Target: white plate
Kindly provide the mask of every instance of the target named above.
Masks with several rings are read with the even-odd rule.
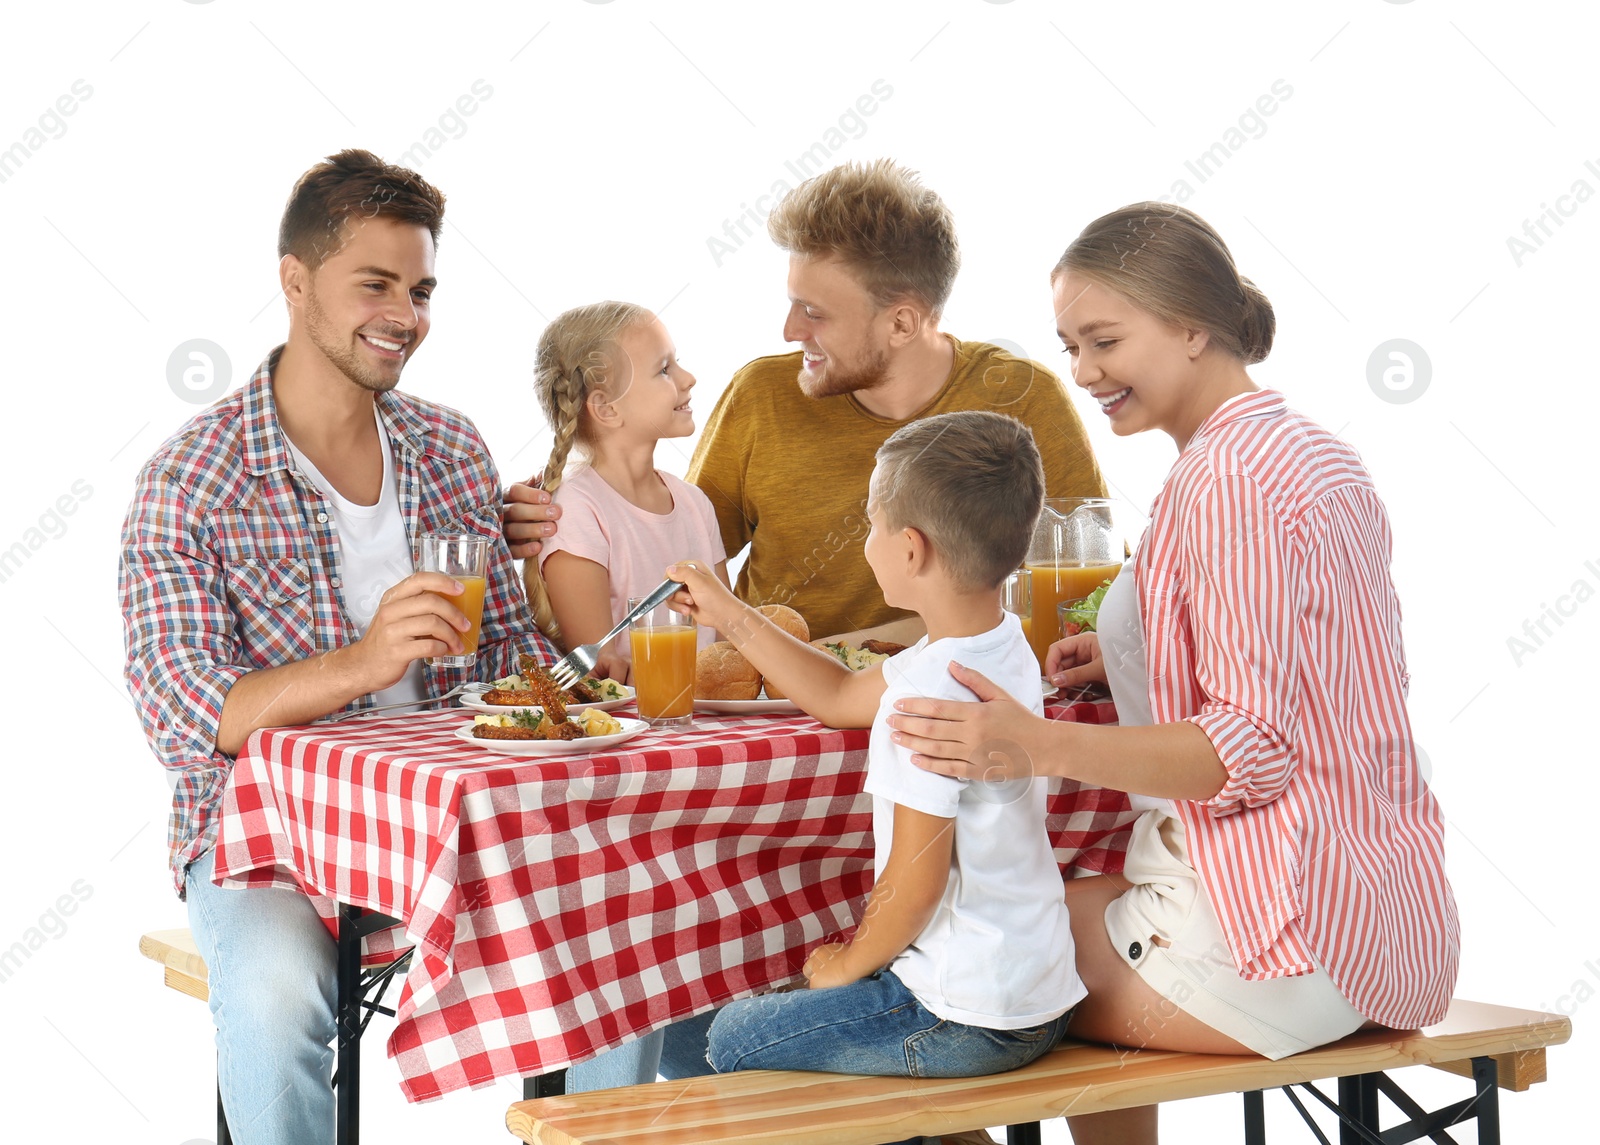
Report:
[[[523,757],[538,757],[588,753],[624,742],[649,729],[649,725],[640,719],[619,719],[623,730],[615,734],[571,740],[496,740],[475,738],[472,733],[473,723],[462,725],[456,732],[456,737],[473,746],[492,753]]]
[[[763,697],[751,700],[717,700],[696,698],[693,703],[694,709],[710,713],[738,715],[771,714],[789,714],[800,713],[801,709],[792,701],[787,699],[770,699]]]
[[[483,714],[506,714],[519,710],[533,710],[537,705],[524,709],[512,706],[485,704],[479,696],[469,693],[458,697],[461,706]],[[591,707],[602,711],[611,711],[632,702],[636,690],[627,686],[622,687],[627,694],[622,698],[592,703],[568,703],[566,707],[569,714],[575,714]]]

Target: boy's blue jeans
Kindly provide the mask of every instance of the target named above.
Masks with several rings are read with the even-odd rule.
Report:
[[[566,1075],[565,1092],[574,1093],[655,1082],[658,1075],[672,1081],[711,1073],[706,1057],[707,1032],[717,1011],[708,1011],[649,1034],[569,1068]]]
[[[848,985],[822,989],[803,989],[731,1002],[718,1013],[709,1034],[709,1060],[718,1073],[744,1069],[784,1069],[911,1077],[977,1077],[1023,1067],[1055,1047],[1065,1032],[1070,1012],[1042,1025],[1016,1030],[993,1030],[942,1020],[923,1007],[892,971],[884,970]]]

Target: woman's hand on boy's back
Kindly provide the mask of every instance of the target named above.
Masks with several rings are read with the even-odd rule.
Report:
[[[1049,724],[980,673],[952,661],[950,674],[977,696],[977,702],[908,697],[897,701],[888,722],[893,730],[893,742],[913,753],[911,762],[927,770],[957,778],[997,783],[1051,773],[1041,762],[1046,749],[1037,742],[1040,729],[1048,730]]]

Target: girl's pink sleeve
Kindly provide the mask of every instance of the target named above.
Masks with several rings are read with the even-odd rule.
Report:
[[[552,501],[563,509],[555,534],[543,542],[539,556],[540,566],[555,552],[564,551],[596,563],[609,569],[611,562],[611,541],[596,503],[585,491],[564,483],[552,497]]]

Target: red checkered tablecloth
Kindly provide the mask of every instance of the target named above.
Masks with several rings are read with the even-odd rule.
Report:
[[[418,951],[403,986],[388,1052],[398,1063],[406,1098],[417,1102],[507,1076],[531,1076],[571,1064],[683,1017],[798,979],[805,957],[819,941],[849,930],[872,881],[871,799],[863,791],[868,732],[831,730],[804,716],[722,717],[697,714],[693,731],[649,731],[605,754],[524,759],[491,754],[454,737],[464,715],[455,711],[258,732],[239,756],[227,789],[217,847],[216,878],[226,886],[292,886],[315,896],[326,919],[341,901],[399,918],[403,927],[368,937],[368,961],[413,943]],[[1049,825],[1059,861],[1080,871],[1119,871],[1133,814],[1122,794],[1060,783],[1051,791]],[[1054,717],[1106,724],[1116,718],[1108,702],[1051,709]]]

